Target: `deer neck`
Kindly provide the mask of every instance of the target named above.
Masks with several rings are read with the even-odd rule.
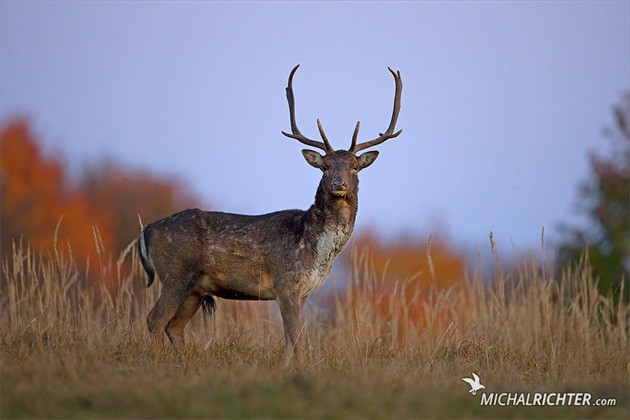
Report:
[[[344,197],[335,197],[325,191],[320,183],[317,191],[314,205],[308,210],[311,215],[311,220],[315,225],[313,230],[318,236],[326,232],[335,232],[343,236],[347,236],[347,240],[351,235],[354,227],[358,206],[358,199],[356,191],[350,192]]]

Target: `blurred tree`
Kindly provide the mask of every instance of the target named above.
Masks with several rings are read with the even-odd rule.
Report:
[[[106,247],[112,244],[111,225],[111,219],[104,209],[96,209],[83,197],[80,191],[69,183],[65,173],[62,160],[56,156],[45,156],[41,151],[38,141],[31,131],[27,119],[18,119],[8,123],[0,128],[0,190],[1,204],[0,209],[1,245],[3,255],[10,251],[13,241],[22,238],[37,251],[51,251],[57,225],[58,251],[66,252],[65,242],[71,245],[73,257],[84,267],[88,264],[87,259],[92,256],[92,268],[97,260],[93,226],[97,227],[101,233],[102,245]]]
[[[592,224],[588,229],[560,226],[567,237],[559,249],[559,261],[561,266],[569,262],[577,261],[586,250],[588,254],[594,276],[599,279],[599,291],[605,294],[611,291],[618,298],[622,282],[624,282],[624,295],[627,302],[630,297],[630,211],[630,92],[623,97],[621,104],[613,106],[614,126],[605,128],[603,136],[611,142],[611,149],[606,156],[593,152],[589,153],[590,177],[579,187],[580,201],[580,211],[584,213]]]
[[[374,269],[377,273],[383,273],[388,284],[414,277],[410,284],[411,289],[425,288],[432,284],[444,290],[462,279],[465,268],[465,262],[462,256],[453,250],[444,242],[432,239],[431,241],[424,242],[405,239],[399,239],[388,243],[378,237],[373,233],[368,232],[359,236],[353,240],[353,246],[357,249],[367,249]]]
[[[464,302],[450,302],[445,296],[446,290],[464,281],[466,265],[465,258],[442,241],[434,240],[423,242],[402,239],[389,242],[384,241],[370,232],[354,238],[352,248],[358,251],[358,255],[347,252],[342,254],[345,264],[353,268],[354,277],[358,277],[359,289],[349,289],[337,300],[342,302],[341,307],[359,307],[369,304],[378,312],[375,316],[380,319],[387,319],[386,323],[380,323],[383,335],[394,334],[398,341],[413,331],[422,333],[428,330],[434,331],[447,325],[462,311]],[[374,281],[367,285],[364,280],[370,278]]]
[[[146,172],[127,169],[116,165],[112,161],[99,165],[94,165],[90,168],[86,169],[81,182],[81,190],[90,203],[98,208],[108,209],[113,221],[114,251],[121,252],[126,246],[137,238],[140,232],[139,215],[145,225],[173,213],[189,208],[201,206],[199,202],[182,183],[172,179],[160,178]]]
[[[34,135],[27,119],[19,118],[0,126],[0,249],[3,259],[10,254],[13,241],[23,240],[38,252],[52,251],[57,226],[57,249],[61,252],[67,252],[66,242],[70,245],[72,256],[80,269],[90,268],[88,275],[98,279],[101,265],[99,259],[107,266],[110,255],[117,255],[139,235],[138,213],[146,224],[174,212],[199,205],[199,201],[179,182],[169,179],[161,179],[144,172],[126,169],[109,162],[84,171],[80,182],[71,184],[61,158],[57,156],[48,156],[42,153],[38,139]],[[111,278],[112,283],[106,286],[116,288],[115,279]],[[95,235],[99,236],[97,245]]]

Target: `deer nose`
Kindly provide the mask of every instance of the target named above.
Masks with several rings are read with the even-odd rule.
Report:
[[[347,188],[347,184],[345,180],[341,179],[335,179],[334,181],[333,179],[332,186],[334,191],[345,191]]]

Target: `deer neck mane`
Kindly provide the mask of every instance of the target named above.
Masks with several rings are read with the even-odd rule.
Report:
[[[349,194],[344,198],[335,197],[324,191],[320,183],[316,196],[315,203],[306,211],[302,220],[303,224],[302,249],[312,257],[311,263],[314,271],[310,272],[314,281],[308,288],[307,294],[320,284],[329,275],[333,261],[344,248],[352,235],[357,211],[358,199],[355,191],[353,195]]]
[[[358,208],[358,201],[357,192],[350,192],[343,198],[333,196],[325,191],[320,183],[316,193],[315,202],[307,212],[306,223],[310,224],[305,229],[317,237],[325,233],[338,235],[343,243],[342,248],[352,234]]]

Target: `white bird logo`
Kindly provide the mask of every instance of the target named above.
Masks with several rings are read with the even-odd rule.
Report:
[[[476,395],[477,391],[481,389],[485,389],[486,387],[482,384],[480,383],[480,379],[478,375],[476,373],[472,373],[473,379],[469,378],[462,378],[463,381],[467,383],[472,387],[469,391],[473,396]]]

